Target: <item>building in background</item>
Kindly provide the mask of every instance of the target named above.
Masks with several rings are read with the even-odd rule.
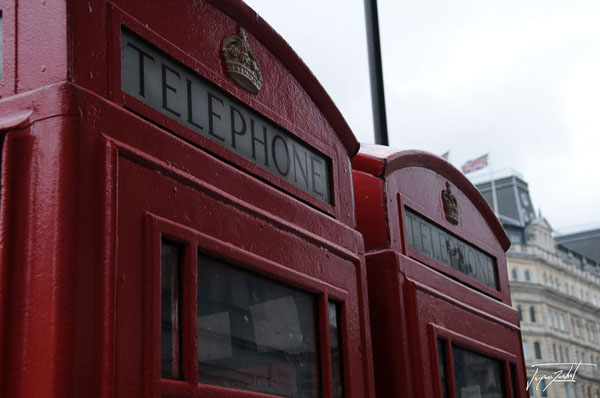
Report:
[[[600,262],[600,226],[596,226],[595,228],[584,229],[580,229],[576,231],[566,231],[559,234],[555,234],[556,241],[563,247],[578,253],[597,262]]]
[[[600,255],[600,230],[580,232],[555,238],[549,222],[534,210],[527,184],[519,174],[511,171],[498,176],[494,181],[473,181],[498,216],[512,242],[507,258],[513,306],[520,312],[523,344],[529,379],[533,378],[530,390],[531,397],[566,398],[600,398]],[[575,371],[574,383],[545,380],[540,376],[556,377],[561,369],[563,378],[570,369],[569,363],[582,364],[570,370],[572,375]],[[563,363],[559,365],[540,366],[537,374],[533,365]]]

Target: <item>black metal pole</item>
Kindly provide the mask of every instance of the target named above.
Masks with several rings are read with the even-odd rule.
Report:
[[[389,145],[387,126],[384,91],[382,65],[378,17],[377,4],[377,0],[365,0],[365,12],[370,75],[370,80],[374,127],[375,144]]]

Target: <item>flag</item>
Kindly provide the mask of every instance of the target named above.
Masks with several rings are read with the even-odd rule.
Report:
[[[446,152],[441,155],[441,156],[444,160],[448,161],[449,157],[449,151],[446,151]]]
[[[461,168],[464,174],[478,170],[487,167],[488,163],[488,154],[479,157],[478,158],[467,161]]]

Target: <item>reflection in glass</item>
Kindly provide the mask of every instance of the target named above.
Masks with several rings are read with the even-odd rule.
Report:
[[[181,250],[179,246],[171,242],[163,240],[161,246],[161,377],[166,378],[181,379],[181,298],[180,294],[181,288],[180,268],[181,262]]]
[[[340,324],[341,326],[339,304],[330,301],[328,305],[329,311],[329,323],[330,345],[332,373],[333,389],[333,398],[340,398],[344,396],[342,357],[342,343]]]
[[[198,337],[198,366],[200,383],[290,397],[320,397],[320,376],[316,329],[316,299],[311,295],[209,257],[199,253],[198,258],[198,310],[197,315]]]
[[[446,365],[446,342],[442,339],[438,339],[438,351],[439,371],[441,379],[442,398],[448,398],[448,381]]]
[[[505,390],[502,362],[463,348],[453,345],[452,352],[457,398],[505,398]]]

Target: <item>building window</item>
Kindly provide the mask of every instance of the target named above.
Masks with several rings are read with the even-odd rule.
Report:
[[[523,348],[524,358],[527,360],[531,359],[530,358],[529,354],[528,345],[526,341],[524,341],[522,342]]]
[[[564,317],[565,316],[561,313],[559,314],[560,324],[560,329],[564,331],[566,330],[565,322]]]
[[[532,381],[531,378],[528,378],[527,380],[527,384],[529,387],[529,396],[531,397],[535,397],[535,386],[534,386]]]
[[[523,320],[522,311],[522,307],[519,303],[519,305],[517,305],[517,309],[519,314],[519,316],[521,323]]]
[[[555,361],[558,361],[557,351],[556,346],[556,344],[553,343],[553,356]]]
[[[563,345],[559,346],[560,360],[562,362],[564,362],[564,355],[563,346],[561,346]]]
[[[541,346],[539,342],[537,340],[535,343],[534,341],[534,345],[535,357],[537,359],[542,359]]]
[[[531,306],[530,309],[530,319],[532,323],[535,323],[536,321],[536,315],[534,306]]]
[[[547,380],[543,379],[540,381],[539,388],[541,393],[541,397],[547,397],[546,385],[546,381]]]
[[[589,325],[587,324],[586,323],[584,331],[585,335],[585,340],[590,340]]]
[[[555,327],[554,317],[553,310],[549,309],[548,312],[548,316],[550,327]]]
[[[512,279],[514,280],[518,280],[518,272],[517,268],[513,268],[512,271]]]
[[[529,270],[525,270],[524,273],[525,281],[529,282],[530,281],[531,281],[530,271]]]

